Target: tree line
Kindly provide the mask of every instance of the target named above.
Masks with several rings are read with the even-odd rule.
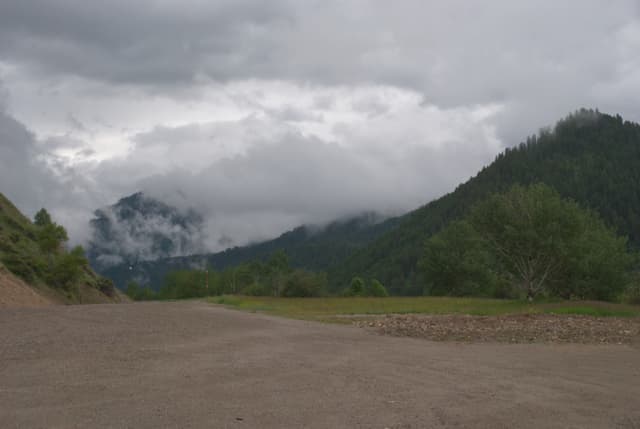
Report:
[[[418,267],[424,280],[418,295],[447,296],[469,296],[532,299],[541,297],[550,298],[640,302],[640,285],[637,272],[638,254],[628,247],[626,238],[607,225],[596,212],[583,207],[571,199],[562,198],[553,188],[540,183],[527,186],[515,185],[505,192],[493,194],[472,206],[466,216],[452,222],[425,241]],[[279,250],[265,260],[256,260],[222,270],[182,270],[170,272],[158,292],[129,283],[126,293],[135,300],[177,299],[227,294],[285,297],[314,297],[332,295],[385,297],[389,293],[382,283],[374,278],[353,277],[349,283],[339,288],[330,288],[326,273],[291,268],[286,252]]]
[[[166,275],[162,286],[156,291],[147,286],[143,287],[135,282],[130,282],[125,291],[128,296],[135,300],[158,300],[180,299],[229,294],[236,294],[258,296],[291,297],[314,297],[327,296],[329,292],[327,276],[325,272],[291,268],[287,254],[282,250],[278,250],[265,260],[255,260],[219,271],[207,269],[189,270],[178,270],[170,272]],[[367,282],[356,276],[342,293],[347,296],[387,296],[386,288],[376,280]]]

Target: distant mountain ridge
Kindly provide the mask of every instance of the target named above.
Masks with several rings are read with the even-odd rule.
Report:
[[[102,274],[114,280],[118,287],[125,288],[129,280],[157,289],[161,286],[165,275],[170,271],[184,269],[202,269],[206,267],[219,270],[252,260],[266,258],[278,250],[285,250],[293,267],[314,270],[325,270],[341,261],[360,248],[396,226],[397,218],[384,220],[380,215],[371,212],[336,221],[322,227],[314,226],[300,226],[279,236],[275,239],[240,247],[235,247],[216,253],[158,259],[153,261],[140,261],[130,264],[119,264],[100,270]]]

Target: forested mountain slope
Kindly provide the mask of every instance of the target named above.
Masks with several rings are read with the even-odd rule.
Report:
[[[605,222],[621,234],[628,236],[630,247],[640,247],[640,125],[623,120],[620,116],[612,116],[589,110],[581,110],[560,121],[552,130],[545,130],[497,156],[495,161],[454,191],[402,217],[399,226],[360,250],[330,270],[330,285],[337,289],[346,285],[354,275],[381,280],[393,294],[421,294],[424,283],[416,264],[423,252],[425,240],[451,221],[465,215],[473,204],[493,193],[504,191],[514,184],[544,183],[554,188],[564,197],[572,198],[583,206],[598,212]]]
[[[365,213],[361,215],[333,222],[323,227],[301,226],[287,232],[272,240],[246,246],[230,248],[222,252],[171,258],[164,258],[153,261],[141,261],[129,264],[120,264],[101,270],[101,273],[113,280],[119,288],[124,289],[129,281],[134,281],[157,290],[161,287],[166,273],[177,270],[210,268],[220,270],[254,260],[267,259],[274,251],[283,250],[287,254],[292,267],[319,271],[323,271],[343,261],[358,249],[374,240],[397,225],[397,218],[382,221],[381,217],[374,213]]]

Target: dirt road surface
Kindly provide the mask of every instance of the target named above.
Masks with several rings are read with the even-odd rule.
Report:
[[[289,320],[225,309],[199,302],[184,302],[0,309],[0,428],[305,428],[627,428],[640,428],[640,349],[626,345],[465,344],[380,336],[356,327]]]

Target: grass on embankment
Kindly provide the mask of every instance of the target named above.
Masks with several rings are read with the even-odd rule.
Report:
[[[377,298],[352,297],[310,298],[285,298],[238,296],[209,297],[209,302],[228,306],[248,311],[259,312],[291,318],[332,321],[340,321],[342,316],[355,315],[415,314],[444,314],[497,315],[533,313],[573,314],[595,316],[640,317],[640,307],[612,303],[585,301],[571,301],[530,303],[525,301],[471,298],[435,297],[399,297]]]

